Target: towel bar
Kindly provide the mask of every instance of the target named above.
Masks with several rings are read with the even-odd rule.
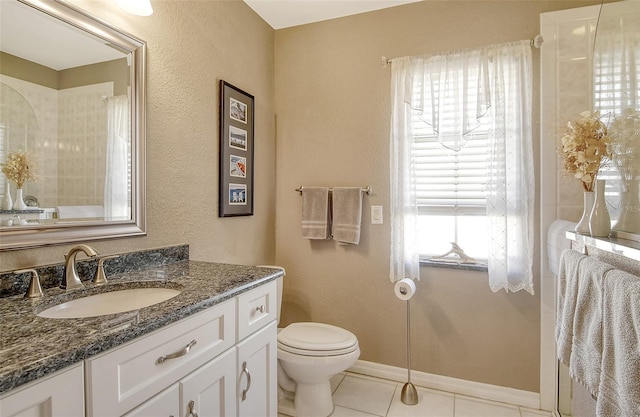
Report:
[[[362,192],[363,192],[368,195],[372,194],[372,190],[371,186],[367,186],[365,187],[361,187]],[[305,187],[301,186],[300,187],[295,189],[294,191],[296,191],[300,193],[301,195],[304,188]],[[329,188],[330,192],[332,189],[333,188]]]

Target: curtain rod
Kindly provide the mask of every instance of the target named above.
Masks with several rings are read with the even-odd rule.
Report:
[[[365,187],[361,187],[361,191],[368,195],[370,195],[372,192],[372,188],[371,186],[367,186]],[[302,194],[302,192],[304,188],[305,187],[301,186],[300,187],[295,189],[294,191],[296,191]],[[330,191],[334,189],[333,188],[329,188]]]
[[[541,35],[537,35],[534,37],[535,38],[530,40],[530,45],[535,48],[538,49],[540,48],[544,41],[544,39]],[[387,67],[387,65],[391,64],[393,60],[393,58],[389,59],[383,56],[380,59],[380,63],[382,67]]]

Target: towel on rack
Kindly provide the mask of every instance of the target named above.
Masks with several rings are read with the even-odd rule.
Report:
[[[333,188],[332,195],[332,231],[333,239],[344,244],[358,244],[360,239],[362,208],[362,188],[358,187],[339,187]]]
[[[329,239],[330,218],[329,203],[329,189],[326,187],[304,187],[302,191],[302,237],[309,239]]]
[[[616,417],[640,416],[640,410],[640,294],[640,277],[616,269],[610,272],[604,284],[603,313],[603,339],[602,372],[599,393],[596,406],[597,416]]]
[[[612,271],[614,267],[593,257],[587,257],[579,264],[577,297],[573,325],[573,335],[569,368],[569,375],[575,380],[583,384],[593,397],[597,398],[600,381],[603,344],[602,343],[603,291],[608,272]]]
[[[556,336],[557,356],[560,361],[569,367],[571,355],[571,347],[573,336],[573,324],[576,305],[578,277],[578,269],[580,264],[587,256],[573,250],[567,249],[561,253],[559,271],[557,284],[556,323]]]

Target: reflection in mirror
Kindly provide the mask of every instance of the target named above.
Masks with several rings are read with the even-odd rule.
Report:
[[[0,249],[11,249],[110,237],[144,234],[144,42],[92,18],[78,9],[54,0],[2,0],[0,6],[0,160],[3,164],[11,154],[24,152],[37,168],[37,180],[23,185],[22,194],[28,209],[20,209],[13,203],[10,208],[5,198],[0,211]],[[17,195],[16,184],[0,173],[0,195],[16,200]]]
[[[612,236],[640,241],[640,2],[631,0],[602,4],[596,33],[594,51],[594,108],[600,111],[604,121],[608,122],[609,134],[612,140],[612,159],[600,170],[599,177],[607,181],[607,199],[613,220]]]

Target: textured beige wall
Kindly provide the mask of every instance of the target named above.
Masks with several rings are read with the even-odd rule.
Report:
[[[109,81],[114,81],[114,95],[127,94],[127,88],[129,84],[129,69],[126,58],[119,59],[96,64],[87,65],[60,71],[55,70],[0,51],[0,74],[3,74],[58,90],[68,88],[99,83]]]
[[[242,1],[153,1],[154,13],[151,17],[137,17],[118,10],[113,1],[72,0],[74,4],[147,42],[147,88],[147,237],[112,240],[92,243],[98,250],[107,253],[187,243],[191,246],[191,259],[246,264],[273,262],[274,252],[275,205],[274,66],[274,31]],[[255,146],[256,164],[254,216],[231,218],[218,218],[218,79],[224,79],[255,96]],[[0,253],[0,270],[62,261],[69,245]]]
[[[58,89],[58,71],[52,69],[4,52],[0,52],[0,74],[9,76],[27,81],[51,88]]]
[[[388,278],[389,236],[388,148],[390,68],[381,68],[380,58],[422,54],[532,38],[539,33],[539,14],[545,11],[575,7],[595,2],[565,1],[428,1],[351,17],[276,31],[276,64],[277,165],[276,262],[286,268],[283,323],[305,320],[322,321],[345,327],[356,334],[361,344],[361,359],[401,367],[405,367],[405,304],[394,297],[393,287]],[[493,293],[489,290],[486,273],[424,268],[412,306],[413,368],[421,371],[537,392],[539,388],[540,297],[522,293]],[[340,246],[331,241],[311,242],[300,237],[300,195],[293,190],[300,185],[309,186],[372,185],[374,193],[365,199],[361,244],[357,246]],[[534,117],[537,154],[538,121],[539,51],[534,50]],[[383,205],[385,225],[370,225],[369,206]]]
[[[59,85],[58,89],[63,89],[112,81],[114,82],[114,96],[122,95],[126,95],[128,91],[129,81],[129,67],[125,58],[100,63],[82,66],[59,71]]]

